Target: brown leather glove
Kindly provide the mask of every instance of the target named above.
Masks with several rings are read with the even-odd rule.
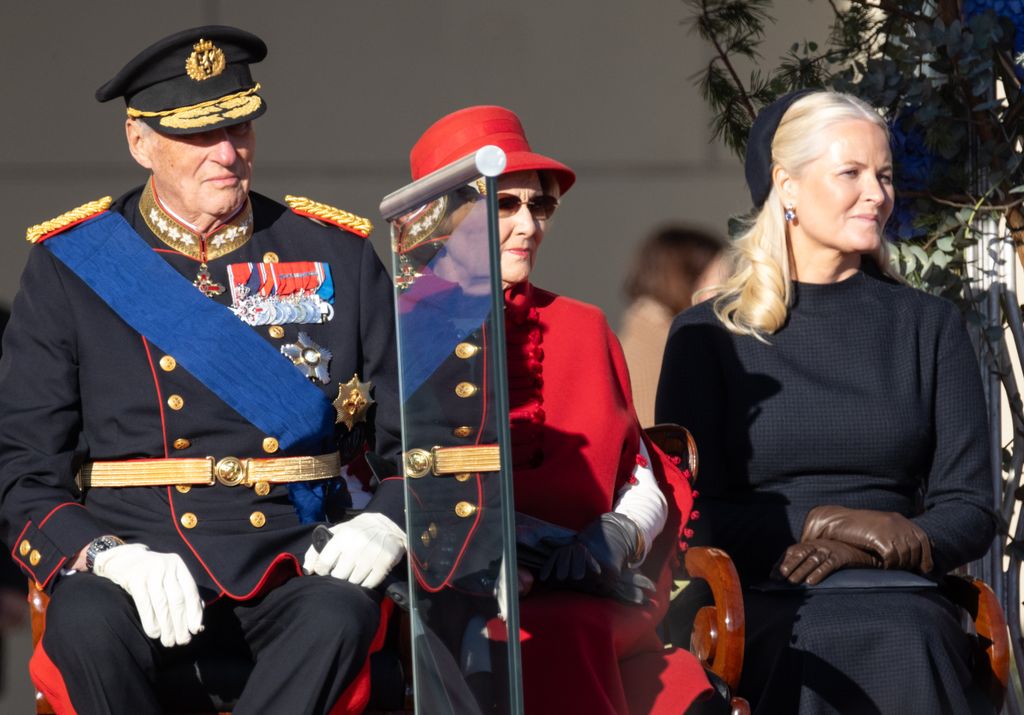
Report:
[[[812,539],[792,545],[786,550],[777,571],[791,583],[796,584],[804,583],[815,585],[833,572],[845,568],[882,568],[881,561],[872,554],[844,542],[828,539]]]
[[[912,521],[899,513],[846,508],[841,506],[823,505],[811,509],[805,520],[801,541],[807,541],[820,538],[837,540],[870,552],[880,557],[883,568],[916,571],[927,575],[933,568],[930,542],[926,533]]]

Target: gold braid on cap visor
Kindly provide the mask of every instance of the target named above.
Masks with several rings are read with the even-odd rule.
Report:
[[[226,119],[234,119],[246,116],[256,111],[262,105],[262,100],[256,93],[261,87],[258,82],[254,87],[237,93],[193,105],[160,111],[146,111],[128,107],[127,114],[131,118],[150,117],[160,117],[160,125],[172,128],[187,129],[208,126]]]

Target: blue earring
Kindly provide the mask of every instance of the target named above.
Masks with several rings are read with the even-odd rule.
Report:
[[[791,223],[796,217],[796,213],[792,205],[786,205],[784,215],[784,217],[787,223]]]

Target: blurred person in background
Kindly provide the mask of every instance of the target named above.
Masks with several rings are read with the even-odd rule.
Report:
[[[629,371],[635,409],[642,428],[654,425],[654,405],[663,354],[672,320],[678,314],[693,304],[695,292],[719,282],[723,276],[721,256],[726,244],[719,236],[697,228],[674,224],[659,227],[637,248],[623,287],[630,303],[623,315],[619,334]]]

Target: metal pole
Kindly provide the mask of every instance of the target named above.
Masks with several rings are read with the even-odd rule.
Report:
[[[509,691],[508,714],[523,715],[523,702],[518,598],[517,555],[516,550],[511,440],[509,421],[509,399],[506,384],[499,381],[494,384],[494,396],[500,447],[500,480],[502,500],[503,555],[505,586],[508,603],[506,621],[509,662]],[[500,241],[497,204],[497,181],[495,176],[486,176],[486,199],[488,206],[488,227],[492,306],[492,357],[495,375],[507,374],[507,358],[504,325],[504,293],[501,274]]]
[[[506,159],[503,151],[498,146],[488,145],[384,197],[380,205],[380,211],[385,220],[389,221],[423,205],[447,193],[453,188],[461,184],[465,184],[481,176],[494,176],[495,169],[500,174],[504,169]]]

